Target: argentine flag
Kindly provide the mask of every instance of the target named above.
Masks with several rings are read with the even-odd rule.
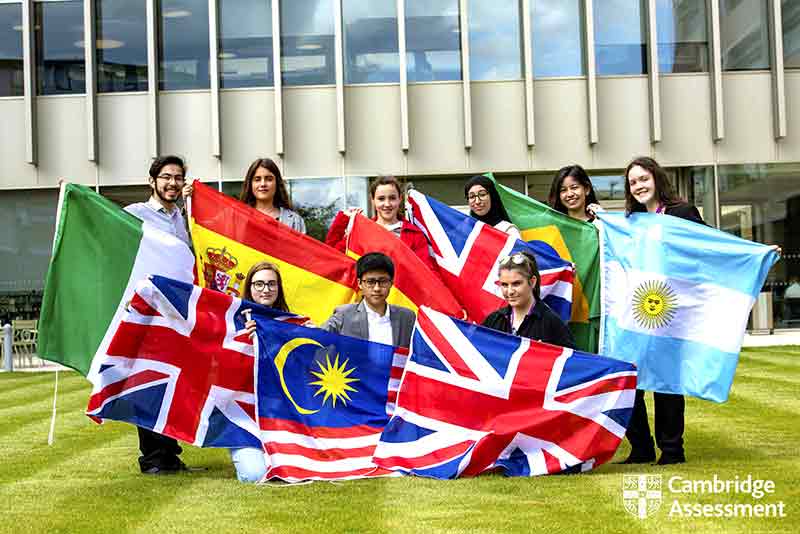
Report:
[[[745,240],[709,227],[673,216],[639,213],[627,217],[620,213],[601,213],[600,218],[602,286],[602,313],[599,352],[605,356],[635,363],[638,368],[638,389],[668,393],[679,393],[719,402],[726,402],[733,379],[749,313],[772,265],[779,259],[773,247]]]

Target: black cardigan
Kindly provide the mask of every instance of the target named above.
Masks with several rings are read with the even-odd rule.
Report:
[[[517,332],[519,336],[568,348],[575,348],[574,339],[567,326],[551,308],[538,299],[535,306],[521,324]],[[483,326],[507,333],[511,333],[511,309],[509,305],[490,314],[483,322]]]

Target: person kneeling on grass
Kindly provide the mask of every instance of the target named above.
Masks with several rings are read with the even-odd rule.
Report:
[[[280,272],[277,266],[265,261],[254,264],[250,269],[245,280],[243,298],[265,306],[271,307],[288,313],[289,309],[285,299]],[[230,455],[236,471],[237,479],[241,482],[258,482],[263,479],[267,471],[266,461],[264,451],[260,448],[252,447],[230,448]],[[256,327],[255,321],[251,319],[244,324],[248,335],[254,336]]]
[[[394,276],[394,265],[391,259],[385,254],[374,252],[365,254],[357,261],[356,270],[359,286],[363,298],[360,303],[343,305],[336,308],[332,316],[321,326],[323,330],[398,347],[409,347],[415,320],[415,313],[407,308],[388,304],[386,300],[392,287]]]
[[[574,340],[567,326],[551,308],[540,299],[540,277],[535,257],[529,253],[519,252],[500,260],[499,269],[499,283],[503,298],[508,305],[493,312],[483,321],[483,326],[507,333],[568,348],[575,348]]]

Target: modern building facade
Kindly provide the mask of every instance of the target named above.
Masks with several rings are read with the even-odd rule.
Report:
[[[59,177],[89,185],[122,204],[145,199],[148,163],[156,154],[175,153],[186,157],[191,174],[236,195],[247,166],[256,157],[273,157],[290,181],[293,201],[318,221],[314,231],[323,232],[326,217],[344,206],[366,206],[368,179],[379,174],[396,174],[452,205],[464,204],[462,183],[470,175],[492,170],[504,183],[544,201],[555,170],[574,162],[589,169],[603,205],[619,208],[623,194],[622,169],[635,155],[651,155],[669,169],[682,195],[697,204],[709,224],[752,240],[782,245],[785,258],[771,271],[766,290],[771,291],[776,327],[800,326],[800,314],[783,295],[792,278],[800,275],[800,0],[0,0],[0,320],[35,317],[51,247]]]

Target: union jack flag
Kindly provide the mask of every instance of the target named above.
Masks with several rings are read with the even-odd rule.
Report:
[[[158,276],[153,276],[137,285],[136,291],[97,368],[98,372],[90,376],[93,387],[86,413],[97,422],[107,419],[125,421],[198,446],[211,447],[262,447],[255,419],[254,345],[246,334],[241,309],[253,308],[276,319],[296,322],[304,319],[232,297],[226,294]]]
[[[569,320],[571,313],[574,273],[574,266],[561,258],[552,248],[541,242],[529,243],[508,235],[417,191],[411,191],[408,198],[411,219],[427,236],[431,245],[441,278],[465,308],[471,321],[481,322],[492,312],[505,305],[498,286],[498,264],[501,259],[517,252],[531,252],[536,258],[541,277],[540,284],[542,298],[565,322]]]
[[[636,369],[632,364],[529,340],[462,322],[424,307],[420,311],[412,341],[411,356],[405,368],[394,415],[386,427],[373,455],[375,464],[386,469],[435,478],[470,477],[496,468],[511,476],[525,476],[589,470],[611,459],[623,437],[632,411],[636,385]]]

